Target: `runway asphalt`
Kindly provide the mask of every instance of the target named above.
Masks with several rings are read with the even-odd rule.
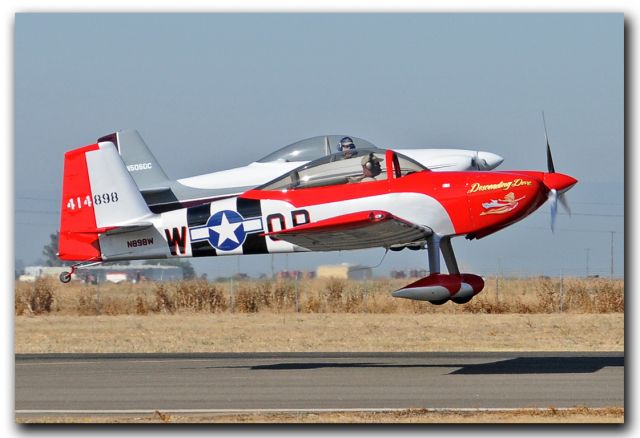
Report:
[[[15,355],[15,415],[133,414],[155,412],[202,412],[374,410],[387,410],[411,408],[456,409],[487,409],[589,407],[624,407],[624,353],[473,353],[276,353],[200,354],[89,354]]]

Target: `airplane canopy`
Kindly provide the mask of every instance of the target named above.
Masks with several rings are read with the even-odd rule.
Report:
[[[258,162],[262,163],[278,161],[292,162],[299,161],[311,161],[321,157],[326,156],[338,151],[337,147],[340,141],[346,135],[327,135],[313,137],[301,140],[286,146],[262,158]],[[357,137],[349,136],[352,139],[356,149],[364,148],[368,149],[377,148],[376,146],[366,140]]]
[[[410,158],[392,151],[374,148],[361,149],[357,148],[346,152],[338,152],[317,159],[301,166],[258,188],[258,190],[282,190],[299,189],[332,185],[354,183],[386,180],[388,176],[388,169],[392,168],[397,178],[412,173],[428,170],[427,168]],[[363,179],[363,165],[370,160],[378,161],[380,165],[379,173],[375,175],[375,179]],[[393,157],[392,167],[388,167],[387,161],[389,156]]]

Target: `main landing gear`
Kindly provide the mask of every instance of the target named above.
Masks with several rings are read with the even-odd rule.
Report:
[[[482,278],[473,274],[460,273],[458,265],[451,244],[451,236],[440,236],[433,234],[427,240],[427,245],[430,275],[406,286],[392,293],[393,297],[398,297],[416,300],[427,301],[435,305],[441,305],[450,300],[457,304],[463,304],[468,302],[484,288],[484,282]],[[440,267],[440,254],[441,252],[448,270],[448,274],[442,274]]]

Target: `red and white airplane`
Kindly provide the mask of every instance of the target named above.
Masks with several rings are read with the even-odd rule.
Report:
[[[59,259],[79,262],[61,276],[61,281],[68,282],[76,269],[106,261],[345,250],[379,247],[398,250],[406,247],[427,249],[430,275],[394,292],[394,296],[440,304],[449,300],[464,304],[483,289],[484,283],[480,276],[459,271],[451,243],[453,237],[482,238],[518,221],[529,215],[549,199],[552,205],[552,225],[558,201],[578,180],[554,171],[550,150],[547,145],[549,171],[500,171],[432,172],[414,160],[393,150],[357,149],[354,154],[337,153],[320,158],[288,172],[270,182],[236,196],[192,207],[155,214],[151,212],[112,142],[106,141],[69,151],[65,155],[59,250]],[[440,251],[446,264],[448,274],[441,273]]]

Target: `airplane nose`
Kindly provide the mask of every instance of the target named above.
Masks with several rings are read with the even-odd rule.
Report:
[[[545,173],[543,176],[543,182],[546,187],[550,190],[555,189],[559,193],[563,193],[570,189],[574,185],[578,182],[575,178],[564,174],[558,173]]]
[[[505,159],[501,156],[490,152],[482,151],[477,151],[478,163],[478,167],[482,170],[491,170],[495,168],[501,164]]]

